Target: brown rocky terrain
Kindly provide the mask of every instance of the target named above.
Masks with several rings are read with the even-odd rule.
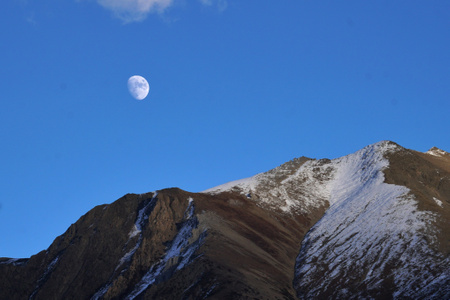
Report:
[[[367,297],[379,298],[414,298],[443,299],[450,297],[450,154],[435,147],[426,153],[405,149],[391,142],[380,142],[345,157],[333,160],[295,159],[274,169],[247,179],[226,184],[201,193],[191,193],[175,188],[140,195],[129,194],[108,205],[97,206],[83,216],[45,250],[27,259],[0,258],[0,299],[304,299],[345,299]]]
[[[177,189],[166,189],[158,192],[154,199],[152,193],[143,195],[127,195],[111,204],[96,207],[69,228],[66,233],[56,239],[50,247],[27,260],[10,262],[4,259],[0,269],[5,280],[0,283],[1,299],[88,299],[98,297],[106,299],[123,299],[131,294],[149,270],[160,262],[187,220],[188,199],[193,199],[195,220],[187,232],[188,243],[166,262],[160,273],[156,275],[154,283],[138,295],[147,299],[196,299],[214,295],[221,298],[248,297],[260,299],[295,299],[295,293],[292,286],[294,264],[301,238],[322,213],[317,213],[314,220],[307,216],[287,216],[269,211],[257,206],[255,202],[242,195],[234,193],[224,193],[218,196],[190,193]],[[142,209],[149,217],[143,224],[141,235],[129,236]],[[195,245],[193,254],[189,259],[189,264],[177,270],[183,260],[178,256],[190,245]],[[123,258],[138,245],[128,260]],[[106,287],[103,293],[96,294]]]

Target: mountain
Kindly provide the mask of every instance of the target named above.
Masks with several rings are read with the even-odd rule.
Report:
[[[0,258],[0,299],[327,299],[357,299],[364,298],[387,299],[450,299],[450,154],[435,147],[424,153],[406,149],[392,142],[384,141],[366,147],[352,154],[332,160],[324,159],[297,158],[267,172],[219,186],[200,193],[191,193],[175,188],[144,194],[129,194],[108,205],[97,206],[83,216],[45,250],[27,259]]]

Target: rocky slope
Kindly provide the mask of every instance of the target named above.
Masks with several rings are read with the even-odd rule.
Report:
[[[174,188],[141,195],[127,195],[111,204],[95,207],[74,224],[47,249],[28,259],[0,259],[0,299],[297,299],[405,298],[450,299],[450,154],[434,147],[425,153],[405,149],[394,143],[384,141],[367,147],[355,153],[335,160],[298,158],[267,172],[210,189],[201,193],[190,193]]]

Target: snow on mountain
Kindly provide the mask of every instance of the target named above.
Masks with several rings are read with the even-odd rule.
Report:
[[[442,283],[434,274],[444,272],[450,261],[431,249],[427,232],[433,225],[435,214],[418,210],[415,198],[406,187],[384,183],[383,169],[390,166],[384,155],[390,151],[396,151],[396,147],[386,143],[382,143],[367,147],[351,155],[339,159],[333,162],[337,168],[331,187],[330,207],[322,218],[308,233],[303,241],[301,251],[297,259],[296,278],[295,284],[300,296],[309,298],[319,291],[337,297],[365,297],[364,293],[359,295],[347,289],[335,290],[335,286],[365,286],[365,290],[374,290],[385,281],[391,281],[394,297],[415,297],[431,294],[424,291]],[[327,290],[332,282],[334,290]],[[448,280],[448,276],[440,280]]]
[[[431,149],[426,152],[426,154],[428,154],[440,157],[445,156],[450,156],[450,154],[447,152],[436,147],[432,147]]]
[[[283,165],[266,173],[262,173],[247,179],[232,182],[204,191],[212,194],[227,191],[236,191],[245,194],[264,205],[290,213],[297,211],[305,213],[322,205],[330,205],[325,214],[308,233],[303,241],[300,254],[297,259],[295,285],[300,297],[310,298],[318,294],[343,298],[368,296],[364,294],[359,295],[347,289],[335,290],[336,286],[354,286],[355,290],[367,291],[376,290],[380,285],[392,287],[392,291],[385,291],[397,297],[416,297],[422,295],[433,295],[435,287],[442,286],[450,277],[450,260],[432,249],[433,237],[426,233],[434,231],[435,213],[418,210],[418,203],[415,197],[407,187],[385,183],[383,170],[389,167],[388,154],[406,150],[392,142],[384,141],[366,147],[352,154],[332,160],[304,160],[300,163],[292,164],[287,168]],[[444,155],[444,151],[438,149],[428,153],[435,155]],[[445,276],[435,277],[435,274],[446,274]]]
[[[150,286],[156,282],[163,280],[164,277],[170,277],[170,274],[178,270],[182,269],[196,258],[194,254],[202,244],[206,235],[206,231],[201,232],[200,234],[193,238],[193,233],[198,226],[198,220],[194,214],[195,207],[193,198],[189,197],[187,200],[189,204],[184,214],[183,220],[179,224],[180,228],[173,240],[167,248],[163,257],[156,263],[149,268],[132,290],[124,299],[135,299]],[[122,265],[131,261],[134,255],[141,245],[143,241],[142,231],[145,226],[146,220],[148,221],[149,215],[154,209],[157,199],[158,193],[154,192],[150,201],[138,212],[136,221],[132,230],[128,235],[130,238],[127,244],[137,235],[139,235],[135,246],[121,258],[115,270],[119,270]],[[98,290],[91,299],[93,300],[105,298],[106,293],[120,280],[120,276],[119,279],[113,280]],[[124,273],[123,269],[120,274]]]
[[[194,208],[193,199],[189,198],[189,205],[185,213],[185,218],[178,233],[163,257],[157,264],[153,265],[150,269],[141,279],[130,294],[124,298],[131,300],[136,298],[150,286],[163,276],[169,276],[164,273],[174,273],[173,267],[175,270],[179,270],[183,268],[195,258],[193,256],[195,252],[201,245],[205,236],[205,232],[201,233],[193,242],[191,239],[193,232],[198,225],[198,221],[196,217],[194,217]]]
[[[139,195],[130,193],[108,205],[98,206],[80,218],[46,250],[26,259],[0,258],[0,299],[50,299],[54,298],[93,299],[295,299],[371,299],[450,299],[450,244],[448,240],[450,219],[450,154],[434,147],[425,153],[409,150],[391,142],[383,141],[366,147],[352,154],[331,160],[323,159],[297,158],[267,172],[219,186],[200,193],[191,193],[174,188]]]
[[[433,199],[436,203],[438,205],[441,207],[443,207],[443,202],[440,200],[434,197],[433,198]]]
[[[325,205],[326,201],[329,197],[329,187],[326,183],[330,180],[334,170],[328,159],[318,160],[314,160],[303,157],[293,160],[265,173],[258,174],[252,177],[231,182],[207,190],[202,193],[215,194],[228,191],[239,192],[269,208],[280,210],[287,213],[296,211],[307,213],[313,208],[317,208]]]
[[[230,182],[207,190],[202,193],[215,194],[228,191],[240,192],[267,206],[287,212],[298,211],[306,213],[313,209],[327,204],[331,205],[339,198],[338,194],[344,193],[353,186],[359,186],[367,176],[373,176],[373,172],[379,171],[388,165],[383,158],[383,154],[395,150],[395,144],[384,141],[369,146],[351,155],[332,160],[325,159],[315,160],[302,157],[289,162],[265,173],[261,173],[248,178]]]

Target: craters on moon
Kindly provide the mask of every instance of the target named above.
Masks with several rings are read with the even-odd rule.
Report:
[[[144,77],[137,75],[133,75],[135,76],[131,76],[128,80],[128,89],[130,93],[135,99],[139,100],[143,100],[148,95],[149,91],[149,85],[147,81]]]

